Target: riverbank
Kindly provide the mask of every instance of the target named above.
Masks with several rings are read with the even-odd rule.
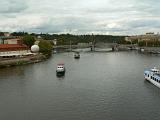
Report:
[[[45,60],[46,59],[48,58],[44,55],[42,54],[37,54],[35,55],[29,56],[18,58],[12,58],[8,59],[10,58],[6,59],[0,59],[0,68],[8,67],[22,65],[34,63],[40,62]]]
[[[145,46],[143,47],[135,45],[126,45],[120,44],[122,45],[118,45],[115,49],[118,51],[125,51],[136,50],[140,52],[140,53],[149,54],[160,54],[160,47],[147,47]]]

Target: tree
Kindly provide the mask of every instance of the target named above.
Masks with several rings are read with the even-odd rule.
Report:
[[[146,46],[146,42],[148,41],[139,41],[138,46],[143,47],[141,46]]]
[[[50,56],[52,54],[53,46],[50,41],[43,40],[42,39],[39,43],[40,52],[47,56]]]
[[[0,32],[0,36],[4,36],[4,33],[2,32]]]
[[[26,32],[14,32],[10,34],[13,36],[21,36],[28,35],[28,33]]]
[[[23,44],[28,45],[26,46],[31,47],[33,44],[34,46],[35,38],[33,36],[29,35],[25,35],[23,38]]]

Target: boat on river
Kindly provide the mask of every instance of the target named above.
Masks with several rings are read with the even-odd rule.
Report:
[[[79,52],[75,52],[74,57],[75,59],[79,59],[80,57],[80,56]]]
[[[144,78],[148,81],[155,85],[156,86],[160,88],[160,74],[159,69],[158,69],[155,67],[149,70],[144,71]]]
[[[65,70],[66,72],[65,68],[64,63],[59,63],[61,64],[57,64],[56,72],[57,76],[61,76],[65,75]]]

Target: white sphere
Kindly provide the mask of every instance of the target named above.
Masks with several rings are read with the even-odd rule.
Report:
[[[31,47],[31,51],[35,53],[39,52],[39,46],[38,45],[34,45],[32,46]]]

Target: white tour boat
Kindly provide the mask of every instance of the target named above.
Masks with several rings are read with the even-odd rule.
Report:
[[[156,86],[160,88],[160,75],[159,68],[158,70],[155,66],[153,69],[147,70],[144,72],[144,78]]]
[[[57,64],[57,69],[56,70],[57,76],[61,76],[64,75],[66,70],[65,71],[65,67],[63,63],[59,63],[61,64]]]

